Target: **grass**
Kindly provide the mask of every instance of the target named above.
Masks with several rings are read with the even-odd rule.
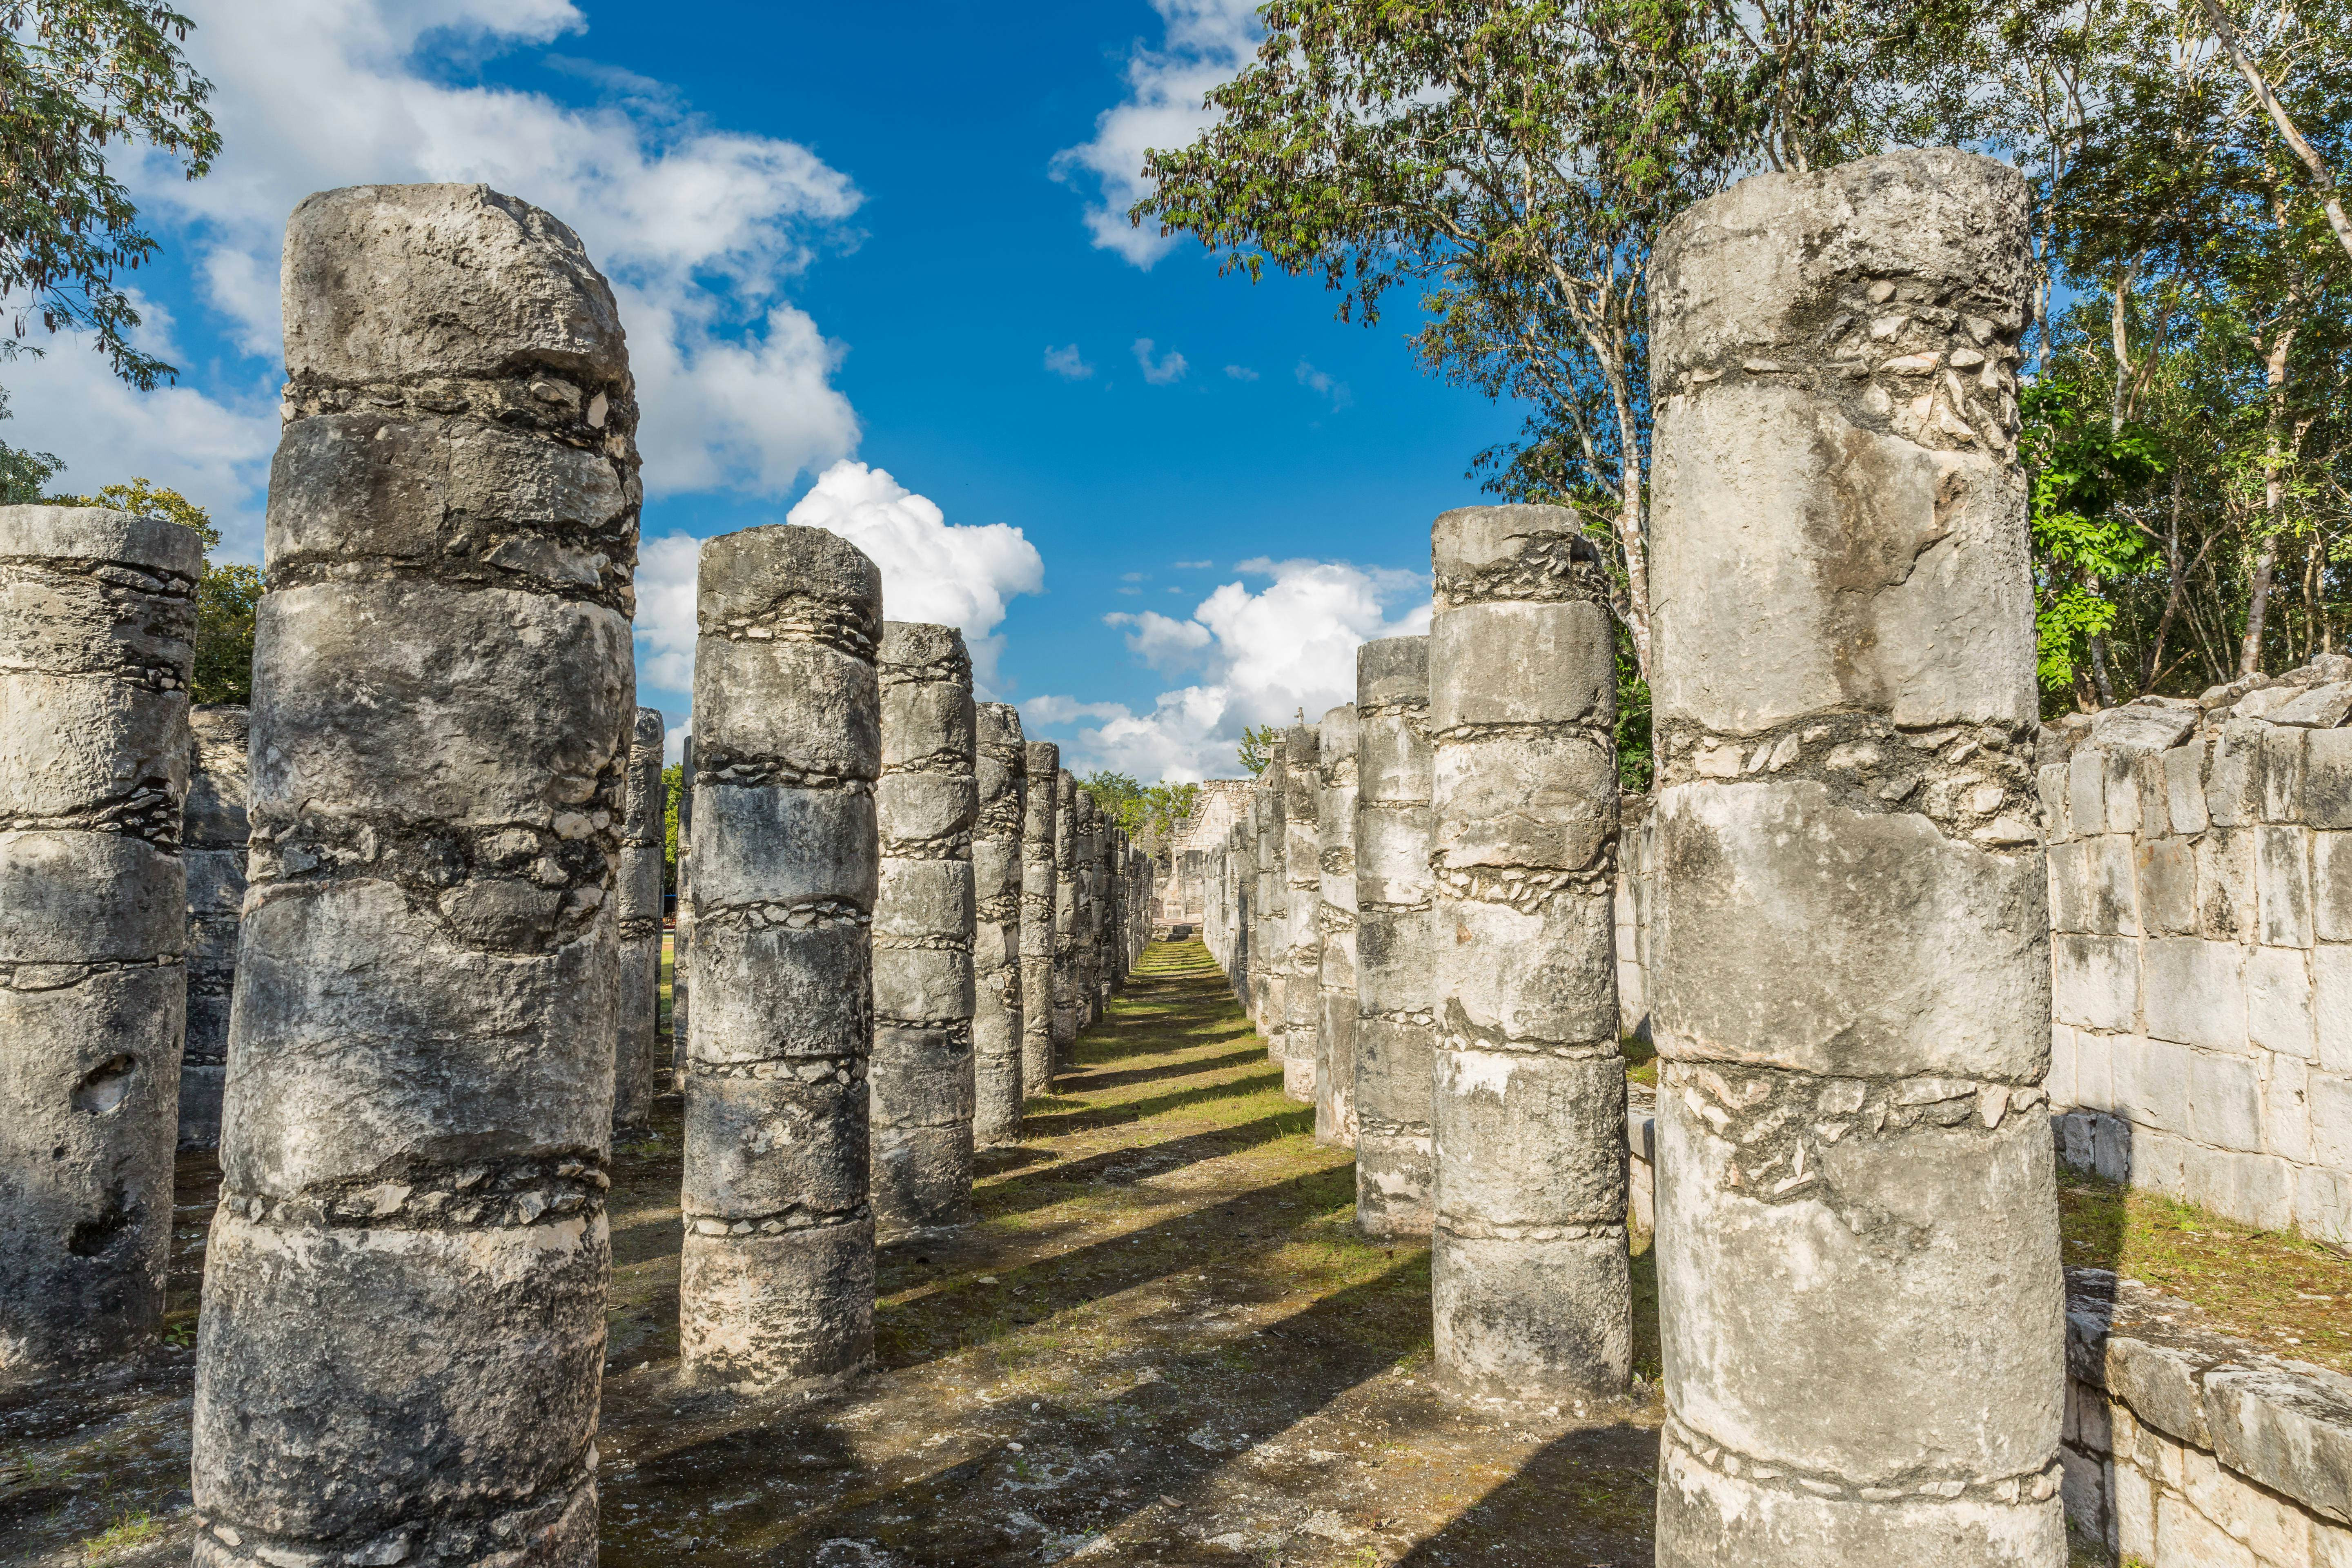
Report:
[[[1621,1052],[1627,1064],[1626,1075],[1629,1082],[1636,1082],[1654,1088],[1657,1081],[1657,1054],[1653,1045],[1634,1034],[1621,1035],[1620,1043]]]
[[[164,1534],[166,1527],[145,1510],[135,1512],[122,1511],[107,1529],[81,1542],[82,1562],[95,1568],[154,1542]]]
[[[2214,1329],[2249,1340],[2274,1353],[2352,1373],[2352,1272],[2341,1253],[2290,1232],[2267,1231],[2221,1217],[2192,1205],[2062,1168],[2058,1191],[2063,1258],[2069,1265],[2108,1268],[2205,1310]]]

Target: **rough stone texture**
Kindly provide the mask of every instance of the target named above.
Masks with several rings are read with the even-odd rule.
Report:
[[[655,1086],[664,871],[665,791],[662,775],[665,725],[659,710],[639,707],[635,711],[627,764],[626,793],[616,870],[616,890],[620,973],[614,1058],[614,1129],[616,1140],[639,1135],[646,1129]]]
[[[1614,909],[1621,1036],[1650,1043],[1654,1033],[1649,1016],[1648,928],[1656,879],[1654,817],[1650,796],[1625,798],[1618,844],[1618,873]]]
[[[882,1234],[934,1235],[970,1222],[976,1086],[973,1056],[975,908],[973,838],[977,813],[976,724],[970,661],[961,633],[951,626],[887,621],[878,655],[882,687],[881,874],[874,921],[875,1038],[871,1083],[874,1207]]]
[[[1081,786],[1075,791],[1074,850],[1076,859],[1073,923],[1072,976],[1075,1027],[1082,1032],[1093,1024],[1100,1013],[1102,972],[1101,931],[1104,824],[1093,794]]]
[[[199,704],[189,711],[193,745],[183,822],[182,852],[187,880],[186,1035],[180,1080],[177,1119],[180,1148],[212,1148],[218,1141],[239,925],[246,889],[249,713],[242,705]]]
[[[1077,942],[1082,835],[1075,775],[1064,769],[1055,773],[1054,957],[1052,984],[1052,1037],[1055,1068],[1066,1067],[1074,1061],[1075,1043],[1081,1023],[1077,974]]]
[[[1285,744],[1276,743],[1263,773],[1254,807],[1256,847],[1255,919],[1251,945],[1255,954],[1250,1014],[1258,1032],[1267,1041],[1269,1058],[1279,1066],[1286,1055],[1286,994],[1289,952],[1286,918],[1288,898],[1283,861],[1286,843]]]
[[[1358,1222],[1373,1239],[1428,1235],[1431,1226],[1434,946],[1430,864],[1432,748],[1429,728],[1428,638],[1417,636],[1368,642],[1358,651],[1356,707],[1360,730],[1355,845],[1358,985],[1356,1083]]]
[[[1318,921],[1320,928],[1320,988],[1315,1068],[1317,1140],[1336,1147],[1356,1148],[1359,1131],[1356,1097],[1359,996],[1355,829],[1359,781],[1359,725],[1357,709],[1351,703],[1327,710],[1319,725],[1320,789],[1318,798]]]
[[[1433,529],[1435,608],[1428,646],[1432,753],[1432,923],[1435,931],[1433,1286],[1436,1364],[1441,1385],[1458,1398],[1577,1406],[1624,1394],[1631,1374],[1630,1279],[1625,1218],[1622,1063],[1619,1054],[1611,906],[1617,818],[1612,636],[1597,552],[1563,508],[1505,506],[1444,512]]]
[[[868,1055],[876,1035],[874,935],[879,873],[877,781],[884,763],[882,698],[877,669],[881,587],[878,567],[846,542],[821,529],[772,524],[715,538],[700,551],[691,786],[698,836],[692,892],[699,986],[688,1044],[680,1302],[681,1365],[688,1378],[742,1388],[832,1389],[866,1366],[872,1351],[875,1214],[869,1204]]]
[[[1672,1567],[1930,1561],[1958,1568],[2059,1564],[2065,1556],[2056,1479],[2063,1345],[2052,1146],[2042,1106],[2048,1043],[2043,868],[2030,772],[2037,717],[2013,365],[2032,282],[2024,181],[1989,158],[1924,151],[1864,160],[1816,174],[1757,176],[1676,217],[1661,237],[1653,268],[1657,889],[1651,943],[1652,1021],[1658,1050],[1656,1244],[1668,1416],[1662,1447],[1656,1560]]]
[[[221,1200],[207,1245],[193,1425],[196,1563],[595,1562],[595,1441],[610,1248],[605,1210],[617,983],[616,869],[632,719],[631,589],[637,534],[636,407],[614,297],[572,232],[547,214],[475,184],[352,187],[307,197],[289,220],[283,279],[289,381],[272,480],[254,660],[250,849],[224,1110]]]
[[[1293,725],[1283,736],[1283,874],[1285,888],[1280,1052],[1286,1097],[1306,1105],[1317,1102],[1317,1047],[1320,1012],[1322,942],[1319,854],[1320,775],[1319,735],[1316,725]]]
[[[974,947],[975,1005],[971,1040],[976,1084],[973,1140],[982,1148],[1019,1141],[1024,1082],[1024,994],[1021,944],[1024,882],[1023,853],[1027,787],[1027,753],[1017,710],[1009,704],[992,703],[977,707],[977,818],[971,845],[976,905]]]
[[[690,1028],[690,997],[693,949],[692,844],[694,792],[690,785],[682,789],[678,805],[672,934],[672,989],[670,1027],[674,1091],[685,1094]],[[689,782],[695,775],[695,744],[690,731],[682,742],[681,777]]]
[[[2330,686],[2324,668],[2305,668],[2235,697],[2219,688],[2206,705],[2137,703],[2094,716],[2081,742],[2042,757],[2039,781],[2046,824],[2053,991],[2050,1098],[2059,1108],[2062,1159],[2266,1228],[2294,1228],[2339,1246],[2352,1244],[2352,834],[2345,831],[2352,779],[2352,731],[2282,721]]]
[[[1058,746],[1052,742],[1032,742],[1024,743],[1025,795],[1021,845],[1023,860],[1020,896],[1020,978],[1024,1004],[1020,1049],[1023,1099],[1033,1098],[1049,1091],[1054,1073],[1054,971],[1055,907],[1058,876],[1055,859],[1059,766]]]
[[[160,1328],[173,1215],[173,1163],[187,985],[182,961],[189,935],[181,838],[192,752],[187,690],[202,543],[191,530],[103,509],[0,507],[0,1379],[78,1367],[151,1342]]]
[[[2067,1403],[2063,1431],[2063,1506],[2079,1532],[2116,1552],[2161,1568],[2335,1568],[2352,1562],[2352,1380],[2198,1327],[2198,1310],[2102,1269],[2067,1270]]]

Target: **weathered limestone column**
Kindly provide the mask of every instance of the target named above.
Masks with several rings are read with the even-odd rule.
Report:
[[[1023,833],[1026,803],[1027,760],[1018,711],[1009,704],[989,703],[976,708],[978,813],[971,845],[976,905],[974,949],[975,1004],[971,1042],[976,1088],[972,1139],[980,1148],[1019,1142],[1024,1093],[1023,1054],[1025,1002],[1022,969]]]
[[[1322,934],[1320,910],[1319,822],[1320,772],[1319,738],[1315,725],[1293,725],[1285,735],[1285,842],[1283,860],[1286,887],[1283,1063],[1285,1097],[1303,1104],[1316,1104],[1318,1042],[1320,1012]]]
[[[210,1148],[217,1145],[236,964],[236,948],[247,884],[248,748],[249,713],[242,705],[201,704],[190,710],[193,748],[183,826],[182,856],[187,876],[186,1037],[179,1086],[178,1143],[181,1148]]]
[[[631,624],[639,492],[633,384],[614,298],[572,231],[544,212],[477,184],[348,187],[307,197],[289,222],[282,281],[289,382],[272,481],[254,659],[250,852],[224,1109],[221,1194],[206,1255],[193,1422],[195,1563],[478,1562],[512,1552],[537,1564],[595,1562],[595,1442],[610,1251],[605,1206],[618,978],[616,868],[634,706]]]
[[[887,621],[881,646],[883,775],[878,789],[882,852],[880,891],[875,913],[875,1036],[872,1081],[874,1206],[885,1235],[932,1236],[970,1222],[976,1089],[973,1056],[975,894],[972,839],[977,810],[974,708],[970,661],[961,635],[953,626]]]
[[[1255,957],[1253,948],[1255,882],[1255,790],[1244,795],[1227,839],[1224,889],[1228,913],[1225,941],[1231,955],[1224,964],[1238,1001],[1247,1012],[1254,1008]]]
[[[1054,1074],[1055,891],[1059,882],[1055,858],[1059,765],[1058,745],[1034,741],[1025,744],[1026,792],[1023,824],[1020,942],[1021,984],[1024,1000],[1021,1049],[1023,1099],[1049,1093]]]
[[[1284,814],[1286,792],[1284,746],[1278,740],[1261,776],[1254,814],[1256,835],[1256,909],[1253,947],[1258,957],[1253,966],[1254,994],[1253,1021],[1267,1043],[1269,1060],[1279,1066],[1286,1054],[1287,936],[1286,919],[1287,892],[1282,859],[1286,834]]]
[[[619,991],[614,1060],[614,1128],[616,1140],[643,1134],[648,1128],[655,1087],[655,1058],[657,1031],[663,871],[664,794],[662,755],[666,727],[658,709],[636,708],[627,764],[626,793],[616,872],[619,952]]]
[[[690,730],[682,742],[681,773],[682,785],[677,812],[672,941],[672,1002],[670,1020],[674,1090],[685,1094],[688,1074],[688,1045],[691,1037],[689,1007],[693,925],[692,868],[693,781],[696,775],[695,742]]]
[[[1358,925],[1354,837],[1359,783],[1359,721],[1356,708],[1349,703],[1328,710],[1319,724],[1318,858],[1318,921],[1320,931],[1320,985],[1315,1064],[1317,1142],[1353,1149],[1359,1136],[1356,1101],[1358,993]]]
[[[2015,363],[2034,283],[2025,181],[2007,165],[1955,151],[1916,151],[1745,183],[1675,218],[1659,240],[1651,276],[1657,425],[1654,579],[1660,879],[1650,937],[1659,1051],[1657,1237],[1667,1404],[1659,1490],[1658,1563],[1674,1566],[1930,1562],[1951,1568],[2054,1568],[2067,1558],[2057,1489],[2064,1346],[2052,1139],[2042,1089],[2050,1037],[2045,884],[2032,768],[2038,720],[2024,487],[2016,455]]]
[[[189,935],[180,835],[192,752],[187,690],[203,542],[190,529],[104,509],[0,507],[0,1376],[78,1366],[151,1343],[161,1327],[173,1213],[173,1165],[187,984],[182,961]]]
[[[1428,638],[1414,636],[1368,642],[1358,652],[1359,791],[1356,803],[1355,853],[1359,1000],[1356,1047],[1358,1220],[1372,1239],[1428,1235],[1431,1226],[1434,930],[1430,868],[1432,752],[1428,723]]]
[[[1102,889],[1101,851],[1102,822],[1093,794],[1081,786],[1076,791],[1076,829],[1075,842],[1078,860],[1074,926],[1073,974],[1076,1024],[1080,1032],[1091,1026],[1099,1015],[1101,959],[1099,939]]]
[[[1079,823],[1075,775],[1064,769],[1056,773],[1055,951],[1053,979],[1053,1034],[1056,1070],[1075,1061],[1075,1039],[1081,1026],[1077,991],[1077,925],[1080,881],[1078,860],[1083,837]]]
[[[689,1379],[748,1389],[830,1390],[855,1375],[871,1355],[875,1221],[868,1201],[868,1079],[878,853],[876,792],[883,754],[876,656],[882,601],[879,568],[847,542],[817,528],[767,524],[707,541],[700,549],[690,795],[698,833],[692,885],[698,987],[688,1043],[680,1310],[681,1369]]]
[[[1613,948],[1613,861],[1617,820],[1613,634],[1598,554],[1567,509],[1502,505],[1442,513],[1433,531],[1434,616],[1429,644],[1433,762],[1433,924],[1436,932],[1433,1297],[1439,1384],[1457,1398],[1579,1407],[1627,1392],[1631,1359],[1623,1062],[1619,1052]]]

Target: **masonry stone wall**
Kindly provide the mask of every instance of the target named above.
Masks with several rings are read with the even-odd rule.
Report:
[[[2067,723],[2046,737],[2039,776],[2049,844],[2053,980],[2052,1095],[2068,1162],[2267,1228],[2292,1228],[2341,1245],[2352,1240],[2352,730],[2340,727],[2352,706],[2352,660],[2336,655],[2282,677],[2235,682],[2194,700],[2148,699]]]
[[[249,710],[241,705],[201,704],[190,710],[193,746],[181,854],[187,871],[187,1026],[179,1090],[178,1141],[182,1148],[214,1147],[218,1141],[238,933],[247,883]]]

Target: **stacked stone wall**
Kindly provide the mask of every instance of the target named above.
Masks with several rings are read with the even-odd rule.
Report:
[[[2352,660],[2336,657],[2276,679],[2217,688],[2198,700],[2149,699],[2068,724],[2049,737],[2039,778],[2049,841],[2053,994],[2051,1091],[2067,1161],[2251,1224],[2352,1244],[2352,729],[2340,727],[2352,704]]]
[[[247,884],[249,711],[244,706],[206,704],[191,709],[193,746],[181,854],[187,873],[187,1027],[179,1092],[178,1141],[182,1148],[208,1148],[217,1145],[236,967],[236,949]]]

